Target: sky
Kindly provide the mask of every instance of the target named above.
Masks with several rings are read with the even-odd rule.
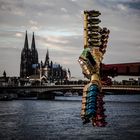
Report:
[[[24,45],[25,35],[26,29],[28,33],[28,38],[30,48],[31,46],[32,33],[34,32],[35,34],[36,47],[38,51],[39,57],[39,61],[44,61],[47,50],[49,50],[50,59],[54,62],[61,64],[65,69],[70,68],[72,76],[79,77],[83,77],[82,72],[77,60],[81,53],[83,49],[83,10],[98,10],[101,12],[101,16],[99,17],[101,20],[100,27],[107,27],[110,31],[110,35],[107,49],[103,62],[106,64],[120,63],[135,62],[140,62],[140,0],[0,0],[0,76],[2,75],[4,70],[7,72],[7,76],[19,76],[20,68],[20,63],[21,51]]]

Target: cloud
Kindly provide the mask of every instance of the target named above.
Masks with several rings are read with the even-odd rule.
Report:
[[[31,20],[29,20],[29,23],[32,25],[38,25],[37,21]]]
[[[17,0],[12,1],[8,0],[1,0],[0,3],[0,11],[7,12],[10,14],[12,14],[20,16],[24,16],[25,14],[23,9],[24,5],[23,2],[21,2]]]
[[[47,40],[48,42],[59,43],[64,44],[68,43],[68,40],[63,40],[65,39],[61,37],[49,36],[48,35]]]
[[[126,6],[122,4],[118,4],[117,6],[118,10],[127,11],[127,7]]]
[[[40,29],[36,26],[32,26],[31,25],[30,30],[35,31],[39,30]]]
[[[23,36],[22,33],[16,33],[15,36],[18,37],[22,37]]]
[[[61,8],[61,11],[67,13],[67,10],[65,8]]]

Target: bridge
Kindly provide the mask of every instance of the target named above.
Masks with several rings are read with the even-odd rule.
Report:
[[[57,91],[63,92],[63,94],[64,94],[69,91],[70,92],[78,92],[80,96],[82,93],[84,85],[54,85],[52,86],[19,86],[9,87],[11,86],[4,87],[0,87],[0,94],[15,94],[16,96],[25,95],[27,96],[34,95],[38,97],[38,99],[54,99]],[[105,92],[107,94],[113,94],[111,93],[118,94],[139,94],[140,92],[140,86],[123,86],[120,85],[116,86],[103,86],[103,92]]]

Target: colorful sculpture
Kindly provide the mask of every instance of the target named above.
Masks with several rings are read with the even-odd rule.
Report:
[[[105,118],[104,111],[105,111],[104,106],[103,108],[104,103],[103,99],[104,95],[102,91],[101,76],[101,65],[103,58],[103,56],[106,51],[107,44],[110,31],[106,28],[102,28],[97,25],[101,22],[99,18],[97,18],[97,17],[102,14],[98,11],[93,10],[91,11],[84,11],[84,49],[78,60],[83,72],[84,76],[90,79],[90,83],[86,85],[85,86],[83,90],[82,103],[81,117],[83,121],[83,124],[88,123],[91,121],[93,126],[106,126]]]

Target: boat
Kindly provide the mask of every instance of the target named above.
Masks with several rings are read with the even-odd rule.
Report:
[[[72,93],[71,92],[67,92],[63,95],[66,97],[68,97],[72,96]]]

